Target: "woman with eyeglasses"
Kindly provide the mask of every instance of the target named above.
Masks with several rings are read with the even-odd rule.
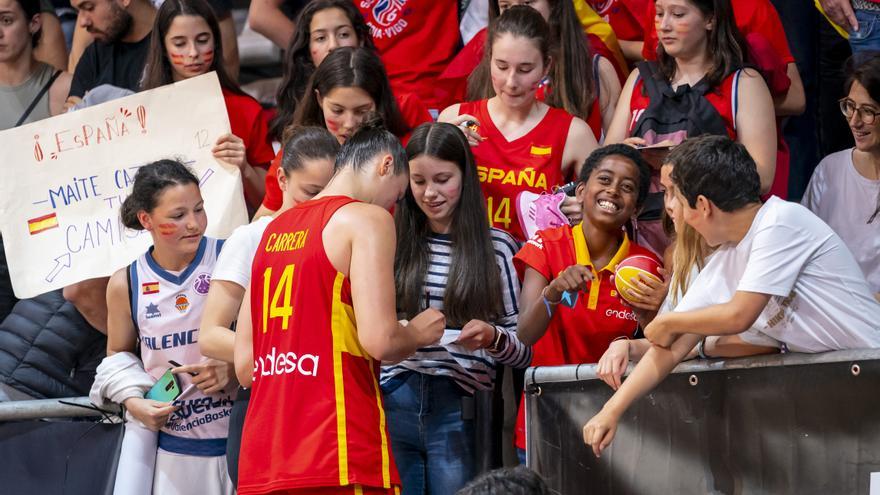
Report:
[[[840,108],[847,121],[856,143],[853,148],[834,153],[824,158],[816,168],[803,198],[802,203],[833,228],[851,250],[863,271],[875,296],[880,300],[880,116],[880,57],[876,53],[859,63],[852,62],[847,84],[849,94],[840,101]]]

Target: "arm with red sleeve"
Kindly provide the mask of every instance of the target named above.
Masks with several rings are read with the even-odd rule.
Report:
[[[517,325],[517,335],[520,340],[527,345],[532,345],[540,339],[546,331],[551,319],[545,307],[542,294],[545,288],[553,278],[546,254],[542,234],[539,232],[526,242],[514,258],[514,265],[522,282],[519,319]]]
[[[272,161],[265,177],[265,193],[262,204],[254,216],[254,220],[262,216],[270,215],[281,208],[283,201],[282,192],[278,183],[277,175],[279,170],[283,152],[281,149]]]

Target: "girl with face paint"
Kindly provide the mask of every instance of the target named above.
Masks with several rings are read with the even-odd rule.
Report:
[[[296,21],[296,27],[290,46],[285,52],[284,73],[276,98],[277,102],[277,113],[270,125],[270,134],[279,137],[284,129],[293,122],[294,113],[305,91],[310,77],[328,54],[337,48],[348,47],[364,47],[375,51],[369,29],[353,2],[346,0],[316,0],[308,3],[300,13]]]
[[[212,150],[215,158],[239,169],[242,176],[246,201],[251,212],[258,207],[264,196],[266,171],[275,154],[268,136],[268,124],[259,102],[244,93],[229,76],[223,62],[220,29],[210,5],[204,0],[170,0],[163,3],[157,14],[151,37],[144,77],[143,89],[150,89],[215,71],[220,82],[230,122],[231,133],[219,137]]]
[[[491,0],[488,4],[488,17],[491,22],[511,7],[523,5],[533,8],[547,21],[550,31],[550,42],[554,56],[553,63],[536,96],[549,105],[563,110],[586,121],[597,138],[601,137],[610,124],[622,84],[629,70],[616,64],[617,58],[602,39],[583,27],[579,18],[579,12],[570,0]],[[474,101],[494,96],[488,65],[480,63],[484,56],[488,29],[483,29],[472,38],[449,65],[441,76],[442,83],[451,94],[453,101]],[[582,8],[590,10],[585,3]]]
[[[744,68],[749,47],[735,24],[730,0],[656,0],[654,22],[659,38],[657,62],[640,62],[625,84],[606,138],[606,143],[623,143],[639,147],[658,145],[658,149],[643,151],[656,169],[652,179],[652,197],[646,210],[651,211],[659,197],[659,169],[670,146],[677,145],[689,137],[701,134],[726,135],[744,145],[757,164],[762,194],[770,193],[777,174],[777,132],[771,95],[761,74],[750,68]],[[644,216],[639,220],[635,238],[656,253],[663,253],[669,241],[656,217]]]
[[[340,144],[344,144],[372,112],[377,113],[386,124],[389,131],[405,142],[411,128],[409,124],[412,119],[404,118],[400,110],[403,99],[395,98],[381,61],[374,51],[368,48],[341,47],[329,52],[310,78],[302,97],[298,102],[293,118],[293,126],[323,126],[336,137]],[[271,214],[281,206],[281,195],[277,183],[274,179],[266,184],[266,197],[256,216]],[[269,174],[273,175],[278,159],[272,163]]]
[[[210,284],[210,278],[223,241],[204,236],[207,219],[197,179],[189,169],[175,160],[161,160],[139,168],[131,192],[120,209],[123,224],[129,229],[149,231],[154,244],[135,261],[112,275],[107,288],[108,316],[107,354],[138,353],[145,372],[157,380],[170,368],[183,392],[169,403],[146,399],[136,386],[122,402],[131,417],[150,430],[158,432],[158,451],[142,452],[144,466],[155,462],[152,493],[204,493],[214,495],[229,495],[235,489],[226,474],[225,447],[229,414],[236,382],[231,365],[204,357],[199,350],[198,327]]]
[[[481,185],[487,201],[490,224],[508,232],[521,242],[526,240],[516,204],[517,195],[524,191],[540,194],[562,185],[577,175],[586,157],[598,146],[595,136],[583,120],[537,100],[536,95],[540,85],[549,72],[551,64],[550,29],[540,13],[531,7],[513,6],[505,12],[490,25],[484,64],[489,66],[493,96],[483,100],[450,106],[441,113],[439,120],[456,124],[474,121],[479,127],[479,132],[467,131],[477,163]],[[574,220],[580,219],[581,209],[575,198],[568,198],[562,205],[562,213]]]

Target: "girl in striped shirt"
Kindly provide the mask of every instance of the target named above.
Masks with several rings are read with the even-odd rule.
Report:
[[[407,320],[429,306],[444,312],[448,326],[439,344],[423,348],[400,363],[383,367],[381,380],[393,450],[405,494],[453,494],[475,475],[473,391],[493,388],[496,362],[524,369],[531,361],[531,349],[518,340],[515,333],[518,311],[519,282],[512,261],[518,247],[511,235],[489,226],[472,153],[462,130],[448,123],[422,124],[414,131],[406,149],[410,165],[410,189],[395,213],[398,240],[395,267],[398,313]]]

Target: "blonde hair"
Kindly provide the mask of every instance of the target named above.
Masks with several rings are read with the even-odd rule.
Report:
[[[701,236],[692,226],[682,222],[681,232],[676,232],[673,249],[671,282],[669,292],[673,306],[677,305],[680,297],[685,295],[691,282],[691,275],[695,265],[698,272],[704,267],[706,257],[712,252]]]

